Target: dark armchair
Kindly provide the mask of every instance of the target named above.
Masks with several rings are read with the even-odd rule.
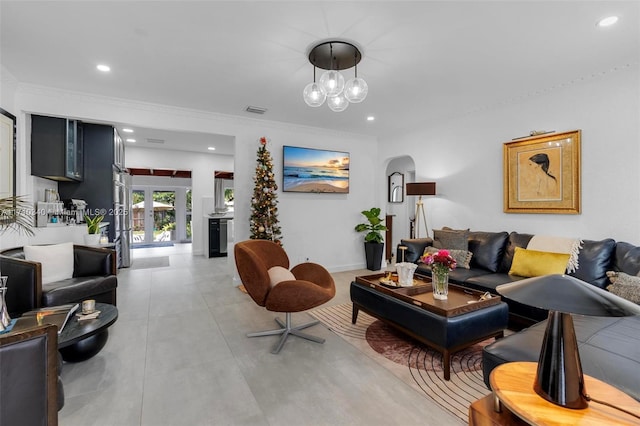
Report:
[[[20,425],[24,426],[39,425],[54,426],[58,424],[58,411],[64,396],[59,394],[62,388],[58,373],[57,328],[52,325],[44,325],[0,335],[0,425]]]
[[[25,260],[24,250],[22,247],[3,250],[0,254],[0,268],[3,276],[8,276],[6,300],[10,315],[15,318],[28,311],[42,307],[81,302],[86,299],[94,299],[98,302],[115,305],[117,281],[116,252],[111,249],[73,245],[74,269],[72,278],[57,281],[46,284],[42,284],[42,268],[39,262]]]

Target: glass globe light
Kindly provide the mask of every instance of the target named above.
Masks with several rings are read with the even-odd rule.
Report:
[[[344,90],[344,95],[349,102],[354,103],[359,103],[363,101],[366,97],[368,92],[368,86],[366,82],[361,78],[353,78],[346,82]]]
[[[334,96],[339,95],[343,91],[345,84],[344,78],[340,72],[333,70],[328,70],[323,73],[319,81],[321,90],[328,96]]]
[[[303,92],[303,96],[304,100],[308,106],[314,107],[318,107],[322,105],[325,101],[327,96],[321,89],[317,83],[313,82],[308,84],[305,88]]]
[[[331,96],[327,98],[327,102],[330,109],[335,112],[341,112],[345,110],[349,105],[349,103],[342,93],[336,96]]]

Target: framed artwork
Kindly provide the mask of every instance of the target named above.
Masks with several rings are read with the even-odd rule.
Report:
[[[404,174],[399,172],[395,172],[388,176],[389,183],[388,181],[388,203],[402,203],[404,200]]]
[[[580,201],[581,155],[581,130],[560,133],[546,134],[504,143],[503,148],[504,196],[504,213],[540,213],[563,214],[579,214],[581,207]]]

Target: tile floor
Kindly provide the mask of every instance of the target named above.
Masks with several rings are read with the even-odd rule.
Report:
[[[324,346],[291,336],[278,356],[269,352],[277,337],[246,338],[246,332],[275,328],[274,314],[259,307],[246,295],[233,286],[227,258],[207,258],[192,255],[190,244],[171,247],[133,250],[133,258],[170,256],[170,267],[120,270],[118,293],[119,320],[110,328],[109,339],[104,349],[95,357],[82,363],[65,363],[62,374],[65,390],[65,405],[58,415],[61,426],[201,425],[459,425],[460,421],[428,400],[323,326],[317,325],[307,330],[327,339]],[[337,295],[329,304],[349,302],[348,285],[353,276],[367,271],[334,273],[337,285]],[[294,323],[311,320],[305,312],[293,315]]]

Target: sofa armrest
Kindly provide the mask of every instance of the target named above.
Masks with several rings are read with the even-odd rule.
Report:
[[[423,254],[426,247],[433,244],[433,240],[430,238],[422,238],[418,239],[402,239],[398,246],[397,251],[396,258],[396,262],[403,262],[403,254],[399,247],[403,246],[408,248],[404,252],[404,262],[417,263],[419,259]]]
[[[104,248],[90,247],[86,246],[74,245],[74,277],[97,276],[117,275],[116,258],[116,254],[115,250]]]
[[[10,316],[15,317],[19,316],[23,313],[40,307],[42,292],[42,280],[41,263],[0,255],[0,268],[2,275],[8,277],[7,284],[7,290],[5,297]]]

